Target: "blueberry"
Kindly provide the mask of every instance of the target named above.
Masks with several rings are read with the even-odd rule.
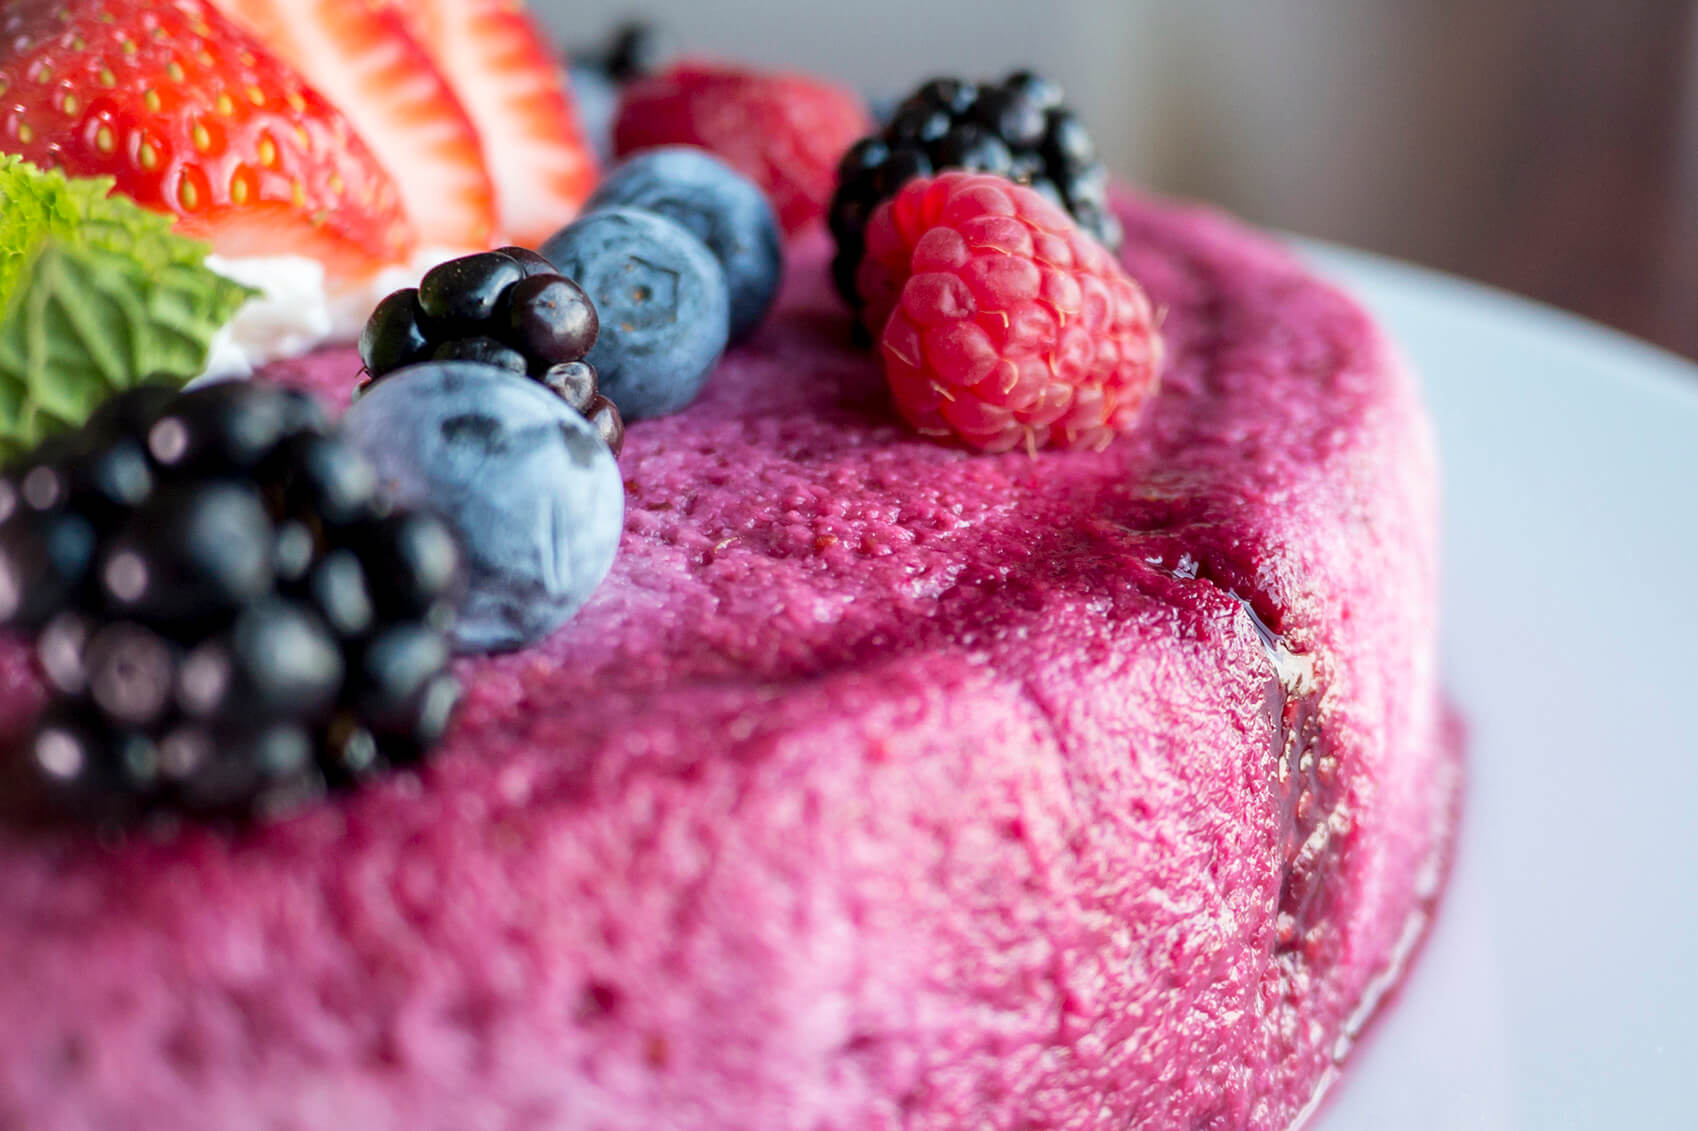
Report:
[[[666,415],[686,407],[699,394],[728,342],[729,294],[724,272],[708,247],[685,227],[653,212],[619,206],[588,213],[548,241],[542,250],[561,272],[577,281],[595,302],[601,321],[601,335],[586,360],[598,371],[601,393],[613,401],[627,420]]]
[[[488,336],[477,336],[444,342],[433,351],[431,360],[441,362],[464,362],[484,364],[522,375],[529,371],[530,364],[524,354],[504,343]]]
[[[713,155],[695,147],[675,146],[644,151],[618,167],[605,179],[586,205],[586,210],[622,206],[639,208],[664,215],[688,229],[704,242],[721,263],[730,292],[730,340],[742,340],[764,319],[776,297],[782,276],[783,248],[780,229],[769,199],[757,185]]]
[[[418,288],[418,303],[435,337],[468,336],[479,332],[478,327],[492,317],[503,292],[526,275],[524,268],[512,258],[499,252],[485,252],[448,261],[437,266],[425,275]]]
[[[586,601],[610,568],[622,533],[624,500],[618,466],[590,423],[540,383],[483,366],[460,363],[429,363],[400,372],[375,385],[344,417],[344,434],[368,455],[397,504],[433,508],[457,535],[465,556],[465,580],[455,632],[456,647],[463,652],[505,651],[534,643],[566,621]]]
[[[431,344],[423,324],[424,315],[418,304],[419,292],[415,287],[394,292],[380,302],[362,329],[359,341],[359,354],[367,372],[373,378],[381,377],[392,371],[423,360],[429,355]]]
[[[504,313],[503,340],[525,357],[538,375],[550,367],[582,359],[593,346],[599,331],[597,312],[589,298],[575,282],[560,275],[548,274],[531,276],[510,287],[503,301]]]

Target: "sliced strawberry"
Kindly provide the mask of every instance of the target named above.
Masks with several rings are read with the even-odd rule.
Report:
[[[547,41],[516,0],[389,0],[408,20],[448,76],[477,125],[498,195],[500,227],[507,239],[535,246],[569,222],[592,190],[598,173],[593,153],[583,135],[563,73]]]
[[[431,55],[410,30],[400,11],[378,0],[215,0],[227,13],[243,23],[343,110],[398,184],[404,206],[424,245],[451,250],[489,247],[496,221],[495,196],[475,125]]]
[[[203,0],[9,0],[0,11],[0,146],[45,167],[58,167],[73,175],[114,177],[117,190],[147,207],[176,215],[180,231],[207,239],[225,255],[308,254],[323,260],[334,279],[358,279],[412,254],[416,238],[401,209],[394,184],[344,116],[298,74]]]

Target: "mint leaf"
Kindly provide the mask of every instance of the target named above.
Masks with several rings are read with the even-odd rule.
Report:
[[[144,209],[124,197],[109,195],[113,182],[102,178],[71,179],[56,171],[43,171],[14,157],[0,157],[0,458],[9,458],[56,432],[79,426],[99,403],[114,392],[149,380],[186,381],[202,370],[214,336],[252,292],[204,267],[207,245],[173,233],[170,218]]]

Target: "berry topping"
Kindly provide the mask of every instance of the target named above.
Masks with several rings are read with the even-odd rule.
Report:
[[[727,345],[729,326],[729,294],[724,270],[708,247],[685,227],[661,215],[638,209],[621,207],[591,211],[544,244],[543,254],[587,291],[601,316],[601,334],[587,358],[599,376],[601,393],[612,401],[626,420],[666,415],[683,409],[697,397]]]
[[[424,247],[467,248],[488,246],[496,224],[495,190],[485,164],[477,130],[453,88],[408,25],[402,11],[379,0],[338,0],[328,3],[303,3],[299,0],[213,0],[295,68],[344,113],[395,180],[405,210]]]
[[[455,361],[474,362],[492,366],[521,376],[526,375],[529,365],[524,355],[499,341],[484,336],[450,340],[437,348],[430,357],[435,361]]]
[[[624,498],[618,467],[595,426],[540,384],[483,365],[427,363],[376,382],[343,419],[345,432],[371,459],[400,502],[428,500],[438,505],[466,551],[467,579],[454,632],[462,651],[497,651],[525,647],[561,626],[588,598],[609,570],[622,533]],[[391,642],[396,652],[379,657],[400,685],[409,686],[414,645]]]
[[[671,145],[695,145],[710,150],[765,190],[787,234],[794,234],[823,216],[835,182],[834,168],[845,148],[872,128],[864,103],[855,93],[802,75],[768,73],[698,61],[679,63],[665,71],[634,82],[625,89],[615,127],[615,147],[622,157],[639,150]]]
[[[427,359],[435,349],[426,331],[417,288],[408,288],[393,293],[381,300],[363,327],[359,342],[359,352],[368,374],[379,376]]]
[[[506,296],[504,338],[527,357],[539,359],[550,367],[576,361],[589,353],[600,334],[597,310],[583,290],[574,281],[559,275],[536,275],[511,286]]]
[[[952,172],[910,184],[875,213],[867,228],[867,258],[859,272],[871,317],[885,316],[878,335],[888,382],[900,413],[915,429],[926,435],[954,437],[970,447],[991,452],[1045,447],[1099,449],[1133,425],[1157,381],[1161,346],[1148,298],[1101,244],[1037,191],[992,175]]]
[[[257,489],[236,483],[211,480],[201,483],[168,486],[153,494],[107,542],[97,567],[98,591],[101,606],[115,616],[140,619],[189,636],[267,593],[274,582],[271,558],[272,519]]]
[[[1001,84],[978,84],[950,78],[929,80],[902,102],[882,130],[850,147],[839,164],[837,186],[830,205],[830,223],[839,248],[832,270],[840,293],[858,309],[863,300],[856,290],[856,274],[866,247],[866,224],[875,209],[909,181],[951,168],[993,174],[1025,184],[1069,211],[1082,227],[1114,251],[1121,241],[1120,224],[1108,207],[1106,173],[1082,124],[1064,104],[1062,90],[1050,80],[1029,72],[1016,72]]]
[[[537,379],[565,396],[581,412],[597,394],[596,370],[583,360],[598,340],[599,321],[595,305],[577,284],[557,272],[545,256],[515,246],[452,260],[429,271],[418,288],[395,292],[378,304],[362,331],[359,348],[369,379],[358,392],[394,371],[425,361],[478,363]],[[569,368],[571,378],[562,385],[552,373]]]
[[[5,6],[0,49],[0,87],[7,91],[4,148],[41,165],[77,175],[110,175],[119,191],[142,205],[178,217],[177,231],[208,240],[225,255],[310,255],[324,262],[333,279],[358,279],[409,255],[416,236],[401,209],[395,185],[345,117],[295,71],[203,0],[26,0]]]
[[[760,187],[711,154],[694,146],[673,146],[640,152],[611,172],[585,206],[587,210],[625,205],[658,213],[681,224],[702,240],[717,257],[726,276],[730,294],[730,338],[734,343],[751,333],[766,316],[777,296],[783,268],[782,238],[773,209]]]
[[[519,264],[526,277],[538,275],[551,275],[556,272],[552,263],[539,253],[528,248],[513,246],[507,246],[496,249],[497,252],[507,256]]]
[[[593,60],[616,82],[627,83],[646,76],[658,70],[668,53],[664,37],[653,24],[638,19],[623,23],[614,29],[603,52]]]
[[[374,469],[303,394],[243,381],[174,395],[167,389],[137,389],[109,402],[81,429],[31,452],[0,477],[0,499],[13,502],[0,524],[0,620],[9,629],[35,632],[35,651],[53,699],[31,734],[7,757],[27,785],[25,807],[105,820],[165,811],[259,814],[388,765],[412,764],[438,739],[454,697],[445,637],[459,574],[457,545],[441,520],[421,511],[398,511],[377,495]],[[142,475],[127,473],[122,493],[90,467],[118,450],[140,458]],[[397,636],[417,640],[403,680],[373,660]]]
[[[437,266],[424,275],[418,289],[418,306],[425,317],[442,336],[474,333],[492,319],[507,289],[527,276],[524,268],[511,257],[499,252],[490,252],[451,260]]]
[[[623,420],[615,404],[605,396],[598,395],[592,399],[584,414],[596,431],[597,435],[604,441],[615,456],[619,456],[622,450],[624,435],[624,427]]]
[[[458,94],[481,139],[483,160],[496,190],[498,226],[507,238],[527,243],[539,242],[574,216],[594,186],[598,165],[580,129],[569,86],[550,45],[521,4],[511,0],[379,0],[406,20]]]

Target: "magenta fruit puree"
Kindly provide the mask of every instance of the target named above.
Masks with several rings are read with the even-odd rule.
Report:
[[[981,1131],[1018,1128],[1285,1129],[1314,1101],[1411,949],[1439,885],[1459,774],[1435,684],[1436,473],[1428,425],[1410,376],[1360,309],[1264,240],[1210,213],[1126,201],[1126,264],[1165,312],[1169,367],[1139,431],[1102,453],[974,456],[907,434],[889,410],[874,359],[848,347],[848,317],[829,294],[823,237],[800,244],[774,321],[725,361],[691,410],[631,428],[625,456],[628,526],[615,570],[578,618],[533,651],[463,664],[469,694],[434,767],[240,835],[190,826],[171,839],[102,845],[72,834],[0,830],[0,1129],[38,1131],[388,1131]],[[16,732],[41,698],[19,648],[4,650],[1,722]],[[277,369],[278,378],[346,391],[358,361],[340,351]]]

